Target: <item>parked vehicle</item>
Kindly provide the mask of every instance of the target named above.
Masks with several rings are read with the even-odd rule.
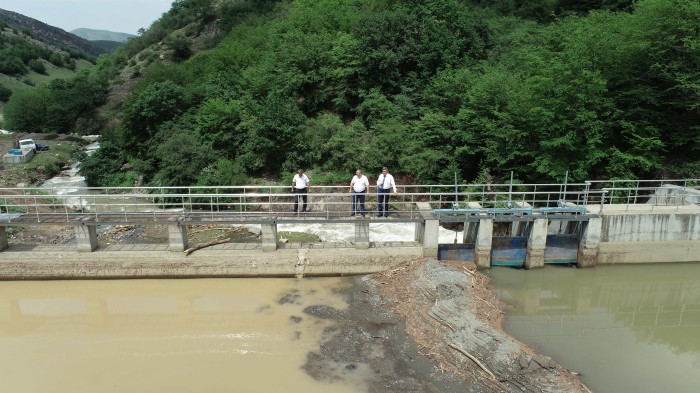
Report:
[[[34,140],[32,139],[22,139],[24,140],[19,140],[19,148],[22,150],[36,150],[36,144]]]
[[[45,151],[49,150],[49,146],[45,144],[40,143],[36,143],[33,139],[22,139],[24,140],[19,140],[19,148],[22,150],[33,150],[34,152],[41,151]]]

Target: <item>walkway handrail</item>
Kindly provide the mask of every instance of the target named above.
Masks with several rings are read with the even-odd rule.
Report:
[[[34,214],[39,220],[42,215],[61,213],[68,219],[79,214],[121,214],[125,216],[147,212],[155,216],[175,212],[217,215],[234,212],[241,215],[263,213],[271,215],[292,212],[295,196],[289,186],[269,185],[248,185],[242,186],[146,187],[121,187],[75,188],[68,190],[53,190],[49,188],[0,188],[0,214]],[[465,209],[476,203],[479,209],[507,209],[528,207],[536,209],[579,208],[571,211],[580,211],[593,203],[602,210],[604,205],[612,204],[677,206],[700,203],[700,179],[661,180],[609,181],[616,186],[597,188],[605,183],[596,181],[564,184],[468,184],[448,185],[397,185],[398,193],[390,196],[391,211],[418,215],[417,202],[427,202],[432,209]],[[350,213],[352,196],[347,185],[313,185],[308,196],[311,210],[318,212]],[[366,203],[368,210],[376,209],[376,187],[370,187]]]

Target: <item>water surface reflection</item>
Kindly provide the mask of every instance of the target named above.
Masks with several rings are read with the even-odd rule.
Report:
[[[314,304],[324,304],[340,308],[346,307],[344,300],[332,290],[348,283],[343,278],[294,280],[290,279],[166,280],[15,282],[0,282],[0,378],[5,392],[255,392],[297,391],[302,392],[361,392],[366,370],[360,367],[347,376],[354,386],[316,382],[300,369],[309,351],[317,350],[322,332],[329,322],[312,318],[302,312],[305,307]]]
[[[664,264],[666,265],[603,266],[592,269],[579,269],[556,267],[527,271],[504,268],[493,269],[490,273],[494,287],[501,299],[515,307],[509,311],[505,327],[509,333],[574,370],[582,373],[584,381],[597,392],[619,392],[624,391],[647,392],[696,392],[700,383],[700,271],[700,264]]]

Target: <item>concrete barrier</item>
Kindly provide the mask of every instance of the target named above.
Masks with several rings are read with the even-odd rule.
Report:
[[[115,246],[88,253],[77,252],[74,247],[50,246],[16,246],[0,254],[0,280],[75,279],[168,278],[217,277],[291,277],[366,274],[387,270],[395,266],[421,258],[422,246],[394,247],[373,247],[363,250],[352,248],[281,248],[274,252],[262,252],[261,245],[251,248],[249,244],[227,244],[215,248],[198,250],[188,256],[183,253],[169,252],[168,245],[139,245],[140,251],[124,251]]]

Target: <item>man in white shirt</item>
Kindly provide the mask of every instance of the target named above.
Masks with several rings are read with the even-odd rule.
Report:
[[[377,183],[378,201],[377,205],[378,211],[378,217],[388,217],[389,201],[390,190],[394,189],[393,190],[394,194],[398,193],[397,192],[396,186],[392,175],[388,173],[387,167],[382,167],[382,174],[378,176]]]
[[[310,180],[304,173],[302,169],[298,169],[297,173],[294,177],[292,183],[292,191],[295,195],[294,200],[294,211],[296,214],[297,210],[299,197],[301,197],[303,201],[303,205],[302,212],[308,212],[307,205],[307,193],[309,192],[310,184]]]
[[[359,201],[361,214],[364,218],[365,214],[365,198],[367,191],[369,187],[369,182],[367,177],[362,174],[361,170],[358,169],[352,179],[350,184],[350,188],[352,193],[352,205],[351,216],[355,216],[356,210],[356,205]]]

